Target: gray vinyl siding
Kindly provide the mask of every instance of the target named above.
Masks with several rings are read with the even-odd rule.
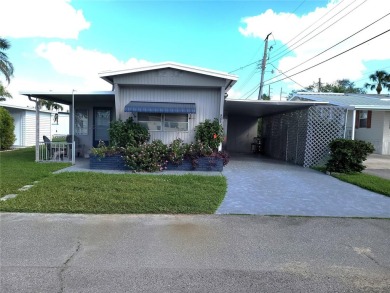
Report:
[[[363,140],[369,142],[373,144],[375,149],[374,153],[381,154],[390,154],[390,134],[389,123],[390,111],[372,111],[371,128],[359,128],[355,129],[355,140]],[[347,128],[350,132],[354,123],[355,123],[352,118],[353,116],[353,111],[348,111],[348,121]]]
[[[189,119],[189,132],[175,132],[151,131],[151,140],[161,139],[164,143],[169,143],[177,138],[181,138],[185,143],[193,142],[195,133],[194,130],[195,126],[207,119],[213,120],[215,118],[219,118],[220,114],[220,107],[221,93],[220,89],[212,88],[205,88],[155,87],[151,88],[141,87],[128,87],[120,86],[119,105],[115,105],[120,109],[121,115],[120,119],[125,120],[131,116],[131,113],[123,112],[126,104],[132,101],[157,102],[196,103],[196,114],[193,114],[193,119]],[[135,115],[135,120],[137,120]]]
[[[372,111],[371,126],[371,128],[359,128],[355,130],[355,139],[358,140],[362,140],[367,141],[373,144],[375,148],[374,154],[375,153],[379,154],[382,152],[383,136],[383,117],[385,112],[379,111]]]
[[[386,111],[385,113],[384,111],[383,137],[382,154],[386,155],[390,155],[390,111]]]
[[[158,70],[148,71],[129,74],[119,75],[114,77],[114,84],[127,85],[151,85],[156,86],[160,85],[167,86],[180,86],[203,87],[220,87],[225,86],[226,80],[220,78],[208,76],[200,74],[173,69],[162,69]]]

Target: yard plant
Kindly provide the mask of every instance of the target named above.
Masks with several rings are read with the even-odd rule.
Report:
[[[11,145],[12,146],[16,139],[14,133],[15,126],[14,125],[14,121],[11,115],[7,110],[2,107],[0,107],[0,148],[1,150],[5,150],[10,149]]]
[[[365,167],[362,162],[367,159],[367,156],[373,152],[374,148],[371,143],[359,140],[339,139],[334,139],[330,144],[331,156],[326,166],[327,171],[332,172],[344,173],[359,172],[363,171]]]
[[[168,145],[163,144],[162,140],[155,140],[148,143],[150,136],[146,128],[134,122],[131,117],[125,121],[118,121],[111,123],[109,130],[110,138],[110,145],[106,146],[104,142],[100,142],[98,147],[92,149],[92,154],[101,158],[107,156],[120,155],[124,160],[127,167],[136,172],[151,172],[162,171],[166,169],[168,164],[179,165],[185,160],[189,160],[192,164],[192,168],[196,169],[200,157],[208,157],[211,165],[217,160],[222,159],[225,166],[229,161],[229,155],[225,152],[216,150],[223,139],[223,129],[217,118],[213,122],[207,120],[196,127],[195,142],[187,144],[180,139],[176,139]]]

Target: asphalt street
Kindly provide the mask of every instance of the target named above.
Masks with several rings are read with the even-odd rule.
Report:
[[[390,220],[380,219],[314,218],[220,215],[83,215],[2,213],[0,222],[1,242],[1,292],[227,292],[390,292]]]

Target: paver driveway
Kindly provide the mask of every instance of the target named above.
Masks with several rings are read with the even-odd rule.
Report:
[[[234,154],[228,165],[224,168],[223,175],[227,177],[228,189],[225,199],[217,211],[217,214],[246,214],[269,215],[324,216],[349,217],[381,217],[390,218],[390,198],[341,181],[337,179],[314,170],[263,157],[252,155],[240,155]]]

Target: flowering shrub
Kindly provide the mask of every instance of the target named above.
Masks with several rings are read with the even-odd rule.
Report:
[[[126,148],[125,153],[123,157],[125,161],[127,166],[131,169],[138,172],[140,171],[153,172],[160,171],[164,170],[167,162],[166,157],[167,157],[168,147],[163,144],[161,140],[156,140],[148,144],[145,143],[138,146],[130,146]]]
[[[207,119],[202,123],[199,124],[195,129],[196,132],[195,135],[196,140],[199,141],[206,146],[211,148],[213,150],[217,149],[219,146],[223,141],[223,128],[218,119],[216,117],[211,123],[211,121]]]
[[[183,143],[183,141],[179,138],[173,141],[169,146],[168,144],[167,161],[168,161],[175,165],[177,165],[181,164],[184,159],[187,152],[187,145]]]

